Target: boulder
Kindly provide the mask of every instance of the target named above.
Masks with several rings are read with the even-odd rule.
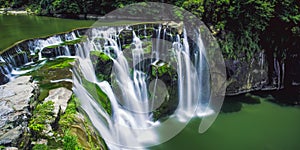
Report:
[[[59,113],[64,113],[67,107],[68,101],[70,100],[72,93],[73,92],[63,87],[61,87],[59,88],[50,90],[49,92],[49,96],[46,98],[44,102],[51,101],[54,103],[54,111],[53,109],[54,116],[55,118],[59,116]]]
[[[12,143],[11,144],[16,146],[18,144],[18,140],[23,132],[22,133],[22,129],[19,125],[18,127],[12,129],[7,132],[0,137],[0,145],[7,145],[8,143]]]

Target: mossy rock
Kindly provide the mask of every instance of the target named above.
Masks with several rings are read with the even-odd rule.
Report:
[[[169,64],[162,61],[157,61],[156,63],[152,63],[149,68],[150,68],[149,73],[148,71],[149,76],[148,80],[151,81],[158,79],[164,83],[167,89],[169,95],[165,95],[164,99],[161,105],[153,112],[153,116],[154,120],[164,119],[164,118],[169,116],[169,115],[173,114],[176,109],[178,105],[179,100],[178,97],[178,75],[175,68]],[[158,97],[158,95],[162,95],[163,94],[160,88],[162,87],[158,86],[155,95],[154,94],[154,93],[150,91],[151,98],[152,97]]]
[[[98,51],[91,51],[90,53],[90,57],[92,62],[95,69],[95,73],[98,78],[98,80],[102,81],[105,80],[109,82],[111,82],[111,75],[112,71],[113,63],[112,59],[107,55],[105,53]]]
[[[131,30],[122,30],[119,35],[120,42],[122,45],[127,44],[131,44],[133,41],[133,31]]]
[[[94,99],[104,108],[109,115],[112,115],[112,112],[111,103],[108,97],[96,83],[89,82],[88,80],[84,79],[83,80],[83,85],[86,90],[89,91],[89,92]]]

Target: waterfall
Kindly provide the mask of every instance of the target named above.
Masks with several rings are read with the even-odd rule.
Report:
[[[69,46],[76,46],[78,47],[78,44],[72,45],[61,45],[66,41],[70,41],[79,39],[80,35],[79,31],[77,30],[64,34],[63,34],[52,36],[46,38],[29,40],[19,43],[1,54],[0,57],[0,72],[5,75],[9,78],[12,79],[16,76],[17,76],[28,72],[32,70],[26,70],[20,71],[20,67],[28,65],[33,64],[41,62],[40,60],[44,60],[45,58],[42,53],[43,50],[50,46],[54,46],[58,45],[58,47],[52,49],[50,52],[53,56],[53,57],[62,56],[70,56],[75,55],[75,52],[73,52],[71,47]]]
[[[208,100],[203,100],[204,98],[209,99],[209,82],[209,73],[203,73],[204,71],[208,72],[208,68],[203,55],[204,46],[201,40],[197,41],[199,46],[191,48],[188,41],[187,31],[183,29],[183,35],[172,35],[170,39],[172,41],[167,41],[167,27],[159,24],[156,30],[154,30],[156,37],[152,37],[152,47],[150,56],[144,49],[143,45],[150,41],[146,39],[141,40],[138,35],[145,36],[147,25],[143,26],[144,32],[140,34],[133,28],[129,27],[93,28],[86,34],[89,36],[88,40],[75,46],[77,54],[77,66],[73,71],[74,92],[79,97],[82,109],[86,112],[92,123],[111,149],[119,149],[150,146],[155,143],[164,141],[163,136],[157,137],[161,127],[167,129],[167,124],[176,120],[181,122],[185,122],[195,115],[202,116],[212,114],[212,109],[208,114]],[[172,78],[178,78],[177,82],[178,88],[175,94],[178,96],[178,103],[173,113],[168,116],[172,121],[159,122],[161,121],[154,118],[156,112],[164,102],[164,98],[174,97],[174,93],[167,93],[171,90],[176,88],[166,85],[163,81],[167,74],[159,75],[161,67],[167,66],[176,70],[176,74],[172,74]],[[95,62],[91,61],[91,52],[97,52],[102,53],[111,59],[113,63],[111,78],[110,82],[97,78]],[[126,32],[132,37],[132,42],[129,50],[121,48],[119,36],[121,32],[129,30],[132,32]],[[96,89],[100,89],[108,98],[110,102],[111,113],[97,102],[102,98],[93,96]],[[94,89],[87,88],[87,84],[94,84]],[[151,75],[153,68],[157,69],[156,75]],[[191,56],[195,57],[194,61],[191,61]],[[198,103],[201,108],[197,110]],[[150,68],[150,73],[146,70]],[[148,80],[152,77],[152,81]]]
[[[210,78],[209,69],[206,58],[205,48],[198,30],[194,32],[197,33],[197,41],[193,41],[188,36],[188,32],[184,27],[182,33],[174,32],[175,28],[160,24],[148,24],[140,26],[102,27],[89,29],[86,34],[87,39],[82,42],[71,45],[61,45],[65,41],[69,41],[77,39],[81,36],[78,31],[46,38],[26,41],[22,46],[17,46],[1,55],[0,59],[5,65],[0,65],[0,71],[8,76],[12,73],[17,75],[21,72],[16,72],[17,66],[45,59],[42,51],[47,50],[51,53],[51,57],[55,57],[63,55],[72,57],[74,49],[76,54],[76,61],[73,71],[73,89],[80,101],[81,107],[86,113],[94,127],[101,135],[111,149],[121,149],[142,148],[164,142],[178,133],[182,129],[183,129],[189,120],[196,115],[201,117],[215,113],[209,108],[210,90]],[[107,61],[105,65],[97,66],[97,60],[92,60],[91,54],[98,54],[98,61]],[[103,75],[108,72],[96,72],[100,70],[111,71],[109,75]],[[35,61],[30,57],[37,54],[38,58]],[[49,48],[56,45],[60,45],[59,47]],[[25,44],[27,50],[23,49]],[[190,45],[193,42],[195,46]],[[120,34],[124,34],[123,38]],[[105,80],[108,76],[109,80]]]

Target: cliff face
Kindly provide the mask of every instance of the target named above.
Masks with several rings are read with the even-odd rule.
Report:
[[[234,60],[225,60],[227,76],[227,80],[228,84],[226,94],[229,95],[235,95],[255,90],[259,90],[268,88],[271,89],[275,87],[272,85],[268,85],[268,62],[266,61],[266,57],[263,51],[259,53],[257,53],[249,60],[244,60],[244,58],[242,58]]]
[[[248,61],[243,58],[239,58],[235,60],[229,59],[225,59],[226,68],[227,76],[227,82],[228,80],[226,95],[235,95],[251,91],[264,90],[270,90],[274,91],[272,95],[278,99],[283,99],[284,103],[287,104],[299,104],[300,100],[300,87],[299,89],[300,81],[299,77],[300,75],[300,50],[291,50],[284,53],[284,58],[280,57],[276,57],[276,55],[274,52],[270,52],[266,53],[263,51],[255,53],[253,57]],[[284,100],[285,98],[281,97],[281,95],[289,95],[289,100]]]

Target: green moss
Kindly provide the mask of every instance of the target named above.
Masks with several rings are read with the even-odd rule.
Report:
[[[53,49],[60,47],[61,46],[75,45],[76,44],[87,40],[87,36],[82,36],[74,40],[63,41],[63,42],[57,45],[51,45],[44,48]]]
[[[60,68],[60,69],[68,67],[70,68],[71,66],[71,64],[69,63],[74,62],[74,59],[70,59],[68,58],[66,59],[58,59],[58,61],[54,64],[48,68],[53,69],[55,69]]]
[[[84,79],[83,81],[83,85],[89,92],[92,96],[106,111],[109,115],[112,115],[112,112],[111,105],[110,101],[108,97],[101,89],[97,84],[90,82]]]
[[[65,87],[69,89],[71,89],[73,85],[69,82],[65,82],[51,83],[51,80],[68,79],[72,79],[72,73],[70,70],[72,66],[70,63],[74,61],[76,59],[70,58],[59,58],[52,60],[48,60],[45,64],[37,69],[25,74],[26,75],[31,75],[35,81],[38,81],[40,89],[39,101],[40,100],[41,101],[48,96],[48,94],[49,90],[60,87]]]
[[[122,46],[122,49],[125,50],[126,49],[130,49],[131,48],[131,44],[126,44]]]
[[[75,119],[75,115],[77,112],[77,105],[78,99],[74,96],[76,95],[72,95],[72,97],[68,103],[68,105],[66,109],[64,114],[61,117],[59,121],[59,125],[63,131],[65,131],[69,129],[70,125],[72,125],[72,122],[73,124]]]
[[[168,74],[172,75],[173,74],[169,71],[171,71],[170,66],[168,63],[159,63],[155,65],[152,65],[152,69],[151,72],[152,76],[156,77],[154,76],[156,76],[160,77],[167,73]]]
[[[91,50],[90,55],[93,55],[98,57],[102,60],[105,61],[109,61],[110,59],[110,57],[104,53],[99,51],[92,51]]]
[[[51,45],[44,48],[53,49],[60,47],[62,45]]]
[[[5,65],[5,62],[0,62],[0,67]]]
[[[81,42],[83,40],[80,38],[77,39],[68,41],[65,41],[61,44],[59,44],[63,46],[64,45],[74,45]]]
[[[53,118],[54,103],[51,101],[47,101],[47,102],[40,104],[39,103],[33,112],[33,115],[28,125],[31,130],[37,137],[39,137],[41,136],[41,132],[45,129],[45,123],[46,125],[48,120],[52,120]]]
[[[150,54],[152,51],[152,42],[144,42],[145,44],[145,48],[143,48],[145,54]]]

